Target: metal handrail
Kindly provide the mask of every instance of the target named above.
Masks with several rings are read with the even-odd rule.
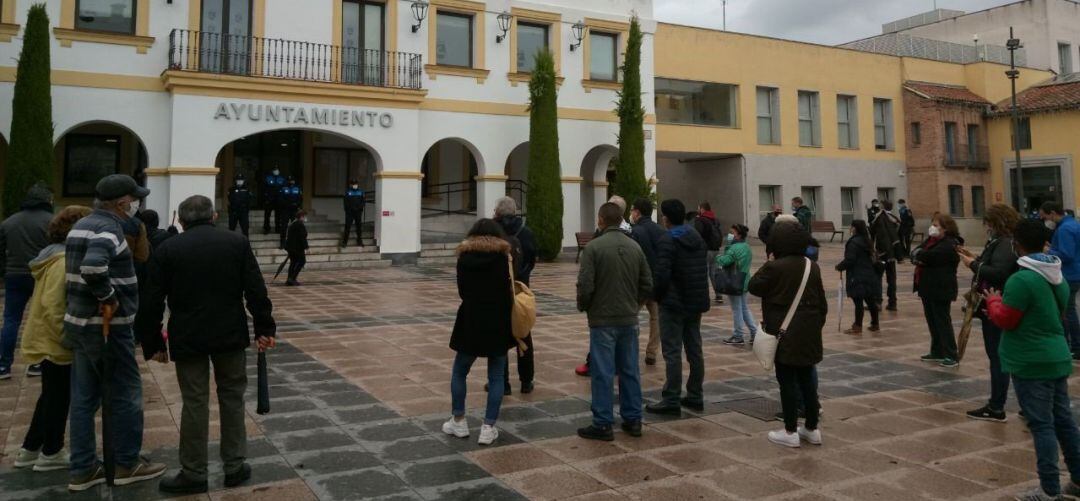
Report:
[[[428,198],[434,196],[440,196],[445,203],[445,208],[426,206],[428,207],[421,206],[422,211],[433,212],[440,214],[476,214],[476,208],[470,208],[468,201],[462,200],[462,208],[458,209],[451,209],[451,195],[462,193],[466,193],[475,192],[477,188],[475,181],[459,181],[446,183],[432,184],[427,186],[426,191],[422,194],[422,198]]]
[[[223,74],[410,89],[421,89],[422,58],[420,54],[359,48],[299,41],[217,33],[174,28],[170,34],[168,69]]]

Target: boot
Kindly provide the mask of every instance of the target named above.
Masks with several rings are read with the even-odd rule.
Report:
[[[849,335],[862,335],[862,326],[858,324],[853,324],[851,328],[843,332],[844,334]]]

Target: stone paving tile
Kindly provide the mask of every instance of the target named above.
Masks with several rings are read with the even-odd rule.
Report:
[[[484,449],[466,453],[467,457],[493,475],[499,476],[517,472],[562,464],[562,461],[532,444],[520,444],[503,447]]]
[[[561,499],[608,489],[602,482],[568,465],[554,466],[511,474],[501,479],[510,486],[530,499],[538,500]]]
[[[708,474],[704,477],[713,482],[717,488],[735,499],[756,499],[788,493],[800,489],[798,485],[775,475],[775,469],[759,469],[746,465],[738,464]]]

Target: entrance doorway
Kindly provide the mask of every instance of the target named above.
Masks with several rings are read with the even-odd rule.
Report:
[[[252,42],[250,38],[251,30],[251,0],[202,0],[200,27],[200,66],[204,71],[216,73],[225,73],[245,75],[249,73]]]
[[[105,122],[94,122],[78,126],[65,133],[54,147],[55,170],[58,186],[53,186],[58,205],[82,204],[89,205],[94,197],[96,184],[102,178],[111,174],[126,174],[131,176],[142,186],[146,185],[147,152],[140,138],[128,129],[117,124]]]
[[[1023,195],[1028,211],[1037,210],[1045,202],[1050,201],[1064,204],[1062,172],[1060,166],[1041,166],[1037,167],[1023,167]],[[1017,187],[1017,172],[1014,167],[1010,172],[1011,199],[1015,207],[1020,201]]]
[[[384,85],[382,69],[385,65],[384,43],[385,3],[363,0],[345,0],[342,4],[342,81],[350,83],[359,83],[367,85]]]
[[[470,146],[458,139],[443,139],[434,144],[426,153],[421,164],[421,191],[422,239],[437,241],[444,237],[455,239],[463,237],[477,217],[477,192],[478,160]],[[491,217],[488,213],[483,217]]]

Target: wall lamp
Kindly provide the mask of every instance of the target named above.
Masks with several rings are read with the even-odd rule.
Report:
[[[415,33],[419,31],[422,23],[426,17],[429,4],[425,1],[421,0],[416,0],[412,2],[411,8],[416,24],[412,25],[412,32]]]
[[[513,16],[506,12],[500,13],[497,18],[498,26],[502,33],[496,36],[496,43],[501,43],[506,37],[507,33],[510,28],[510,23],[513,18]]]
[[[571,52],[575,51],[579,47],[582,45],[582,41],[584,36],[585,29],[585,25],[580,21],[572,25],[572,35],[574,39],[574,43],[571,44],[569,48]]]

